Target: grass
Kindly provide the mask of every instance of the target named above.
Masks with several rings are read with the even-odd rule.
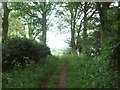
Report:
[[[3,79],[3,88],[39,88],[41,84],[42,79],[53,69],[55,69],[55,73],[53,77],[51,79],[48,84],[48,88],[56,88],[57,86],[59,77],[64,64],[64,61],[68,61],[69,62],[68,64],[67,83],[67,87],[70,88],[100,88],[105,87],[103,88],[110,87],[117,87],[117,85],[112,79],[114,73],[112,73],[108,72],[108,66],[107,68],[108,62],[103,60],[102,61],[99,57],[97,58],[89,57],[89,58],[73,56],[58,56],[56,57],[49,57],[46,61],[45,59],[44,63],[33,64],[24,69],[20,69],[20,68],[16,70],[12,70],[6,73],[3,73],[2,77]]]
[[[117,87],[117,83],[116,85],[115,83],[112,79],[112,73],[111,75],[109,71],[108,70],[108,66],[107,68],[108,62],[106,61],[104,61],[98,58],[88,57],[90,58],[78,57],[69,57],[68,61],[69,60],[68,72],[67,81],[67,87],[72,88],[100,88],[105,87],[103,88],[113,87]]]
[[[50,58],[43,63],[34,64],[30,64],[32,65],[24,69],[19,68],[16,70],[12,70],[6,73],[3,73],[2,77],[3,79],[2,84],[3,82],[2,86],[3,84],[3,88],[39,88],[41,84],[42,79],[54,68],[56,68],[56,64],[57,65],[60,63],[56,60],[60,60],[59,59],[55,57],[51,57],[53,58]]]
[[[51,79],[48,84],[48,88],[56,88],[58,83],[60,74],[61,74],[61,70],[63,69],[64,61],[63,59],[59,59],[59,64],[56,68],[56,70],[55,74]]]
[[[58,67],[57,65],[58,69],[57,67],[56,72],[55,74],[50,81],[48,85],[48,88],[57,88],[58,82],[59,82],[59,78],[61,74],[61,72],[64,66],[64,62],[67,61],[70,62],[68,61],[70,57],[71,58],[76,58],[72,56],[71,57],[69,56],[58,56],[59,58],[59,63],[60,63]]]

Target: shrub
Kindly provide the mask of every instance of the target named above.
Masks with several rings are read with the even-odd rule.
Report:
[[[119,39],[116,35],[115,37],[108,38],[104,44],[104,47],[102,51],[102,56],[104,56],[104,59],[109,59],[110,64],[115,66],[120,65],[120,59],[119,61],[120,56],[119,51],[120,53],[120,37]],[[117,68],[118,68],[118,67],[117,66]]]
[[[32,62],[30,61],[38,62],[43,58],[49,55],[50,55],[50,51],[49,47],[48,47],[45,45],[41,44],[36,41],[30,40],[26,38],[14,37],[10,37],[8,38],[7,38],[4,42],[2,46],[2,52],[3,62],[2,60],[3,67],[3,71],[5,71],[5,70],[13,68],[18,65],[21,66],[25,66],[26,64]]]
[[[111,76],[112,80],[116,83],[116,87],[120,87],[120,75],[119,77],[120,71],[120,52],[119,54],[120,50],[120,38],[119,38],[116,36],[112,37],[107,38],[105,42],[104,41],[104,45],[101,56],[100,55],[101,59],[101,60],[108,61],[108,69],[109,73]],[[114,84],[113,86],[115,86]]]

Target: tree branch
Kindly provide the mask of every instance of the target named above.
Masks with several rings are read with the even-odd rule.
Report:
[[[83,13],[81,12],[76,22],[79,20]]]
[[[86,19],[88,20],[94,15],[97,10],[96,8],[95,11]]]
[[[87,10],[87,15],[94,10],[92,9],[90,11],[89,9],[89,13]]]
[[[39,32],[37,32],[33,39],[34,41],[35,39],[41,32],[40,29]]]
[[[2,14],[0,12],[0,16],[3,21],[3,19]]]
[[[83,19],[80,21],[79,30],[77,33],[79,33],[83,22]]]

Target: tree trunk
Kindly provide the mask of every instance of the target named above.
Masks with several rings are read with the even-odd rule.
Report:
[[[4,11],[4,14],[2,26],[3,30],[2,29],[3,40],[7,37],[8,31],[8,18],[10,10],[9,10],[7,6],[7,2],[2,2],[3,7]]]
[[[32,31],[31,26],[32,25],[28,24],[28,34],[30,39],[33,39]]]
[[[73,55],[77,55],[77,48],[75,42],[75,19],[73,18],[73,14],[71,10],[71,41],[72,53]]]
[[[81,44],[80,40],[81,42],[80,37],[80,29],[77,33],[77,48],[80,56],[80,54],[82,49]]]
[[[87,22],[87,2],[85,2],[84,11],[84,21],[83,26],[84,24],[83,33],[83,53],[86,54],[87,52],[87,30],[86,26]]]
[[[46,25],[46,10],[43,10],[42,19],[43,20],[42,27],[43,32],[42,33],[42,40],[45,45],[46,45],[46,32],[47,32],[46,28],[47,30]],[[44,9],[46,9],[45,6],[46,8],[46,3],[44,1]]]
[[[97,6],[100,18],[101,27],[100,30],[101,28],[100,33],[100,46],[102,50],[102,46],[104,34],[103,32],[105,29],[105,25],[104,27],[105,23],[105,15],[101,7],[101,4],[99,3],[97,3]]]
[[[109,5],[112,3],[110,2],[97,2],[96,6],[97,4],[97,8],[99,13],[101,26],[100,35],[100,46],[102,50],[102,46],[103,40],[105,37],[106,33],[105,33],[107,30],[106,26],[107,24],[106,20],[107,22],[107,12],[109,8]]]

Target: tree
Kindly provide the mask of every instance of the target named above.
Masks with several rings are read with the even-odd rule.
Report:
[[[7,37],[8,29],[8,19],[10,11],[8,8],[7,3],[8,2],[2,2],[3,7],[4,11],[4,14],[2,26],[3,30],[2,29],[3,35],[3,40]]]
[[[71,41],[72,53],[73,55],[77,55],[77,45],[75,37],[76,31],[76,26],[78,18],[78,16],[80,12],[80,7],[81,3],[79,2],[80,3],[74,2],[69,2],[66,7],[66,9],[68,9],[70,13],[70,17],[71,15],[70,19],[71,33]]]
[[[0,13],[1,11],[0,16],[0,31],[1,29],[0,34],[0,41],[1,43],[2,35],[2,5],[0,5]]]
[[[18,3],[10,3],[10,6],[13,11],[14,9],[14,12],[12,12],[17,14],[15,15],[19,15],[17,16],[22,17],[22,22],[23,20],[24,24],[28,26],[28,30],[29,36],[31,39],[35,39],[37,38],[45,44],[46,44],[46,33],[48,28],[47,24],[48,25],[47,21],[49,20],[49,16],[52,9],[53,8],[52,3],[48,2],[26,2],[22,3],[24,2],[20,2]]]
[[[80,54],[81,50],[86,52],[87,49],[86,48],[87,45],[84,44],[87,43],[87,26],[89,25],[86,25],[89,19],[91,19],[93,15],[94,15],[96,11],[94,4],[88,3],[86,2],[87,5],[86,6],[83,4],[85,3],[78,2],[80,3],[72,2],[68,2],[70,3],[65,3],[61,5],[61,7],[65,7],[65,12],[61,11],[58,12],[60,13],[59,17],[61,16],[60,20],[62,18],[64,18],[63,21],[68,23],[68,25],[66,25],[66,27],[70,26],[71,36],[71,42],[72,54],[77,55],[77,51],[78,49]],[[81,32],[84,27],[83,34],[84,32],[83,36],[83,40],[81,40],[80,32]],[[61,28],[62,26],[65,27],[65,24],[64,22],[64,25],[61,26],[61,23],[60,26]],[[86,11],[85,9],[84,11],[85,7],[84,9],[84,5],[86,7]],[[62,16],[60,15],[64,15],[64,17]],[[83,14],[86,13],[86,15]],[[84,49],[81,48],[83,47]]]
[[[68,3],[68,8],[70,12],[71,16],[71,24],[70,22],[71,26],[71,41],[72,53],[75,55],[77,55],[77,50],[76,52],[77,47],[76,49],[75,38],[75,29],[76,21],[76,17],[78,6],[74,6],[74,4],[72,3]]]
[[[100,42],[101,40],[101,47],[102,49],[103,38],[105,37],[105,33],[107,30],[107,12],[109,9],[109,5],[110,7],[111,2],[97,2],[96,5],[96,7],[98,11],[100,17],[101,29],[100,34],[101,38]]]
[[[87,27],[86,29],[87,21],[87,2],[85,2],[84,7],[84,16],[83,20],[84,18],[83,29],[83,51],[85,54],[87,50],[85,49],[87,49],[86,45],[87,47],[86,41],[87,43]]]
[[[79,12],[79,8],[78,8],[80,3],[76,3],[76,2],[68,2],[68,3],[58,3],[57,5],[59,5],[59,8],[61,8],[61,9],[57,9],[57,14],[55,15],[60,16],[58,17],[60,19],[58,23],[60,24],[58,26],[59,29],[62,30],[65,33],[66,31],[64,29],[66,29],[67,26],[68,30],[70,30],[70,33],[71,33],[71,40],[70,41],[71,43],[70,43],[71,51],[73,55],[77,55],[77,46],[76,46],[76,41],[75,41],[75,32],[76,32],[76,21],[77,21],[77,17]],[[63,12],[63,10],[66,12]],[[62,11],[61,9],[63,9]],[[63,22],[64,21],[64,22]]]
[[[9,17],[9,26],[8,30],[9,28],[8,35],[8,36],[12,36],[12,35],[20,37],[23,36],[21,37],[26,37],[25,26],[21,23],[20,19],[16,17],[17,18],[13,17],[15,18]]]
[[[81,4],[81,12],[79,16],[81,17],[81,20],[79,20],[80,25],[79,23],[79,28],[77,32],[77,36],[78,40],[77,39],[78,45],[79,50],[80,48],[80,53],[82,50],[82,53],[86,54],[88,50],[88,47],[87,49],[88,45],[87,42],[88,44],[88,38],[87,29],[95,29],[90,27],[92,27],[92,25],[90,25],[90,22],[88,22],[91,18],[94,19],[93,16],[94,16],[96,12],[95,5],[94,3],[86,2],[85,2]],[[81,41],[80,38],[81,40],[80,36],[80,33],[82,30],[82,36],[83,36]],[[79,44],[82,43],[82,45]]]
[[[42,36],[42,40],[45,45],[46,43],[46,39],[47,27],[48,27],[47,24],[47,17],[49,14],[52,8],[51,5],[53,4],[49,2],[50,3],[43,2],[43,6],[41,3],[41,7],[42,17],[42,31],[43,29]]]

